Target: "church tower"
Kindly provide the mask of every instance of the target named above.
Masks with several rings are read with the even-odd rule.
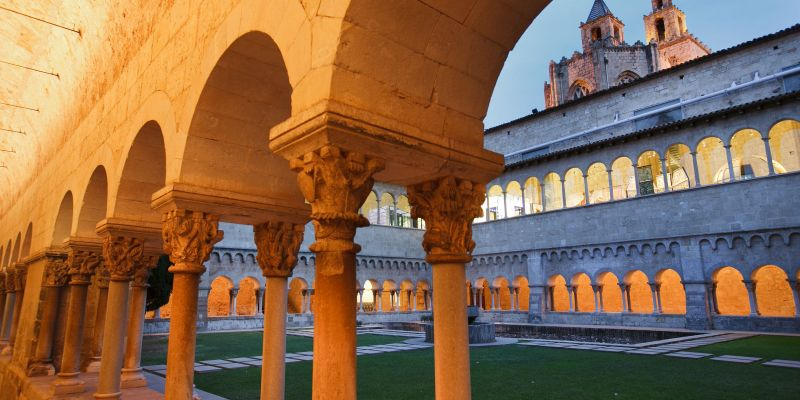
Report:
[[[652,12],[644,17],[646,39],[647,43],[656,43],[659,49],[660,61],[659,69],[669,68],[711,53],[709,48],[687,30],[686,17],[684,12],[674,5],[672,0],[652,0]]]
[[[603,0],[596,0],[585,23],[581,24],[582,43],[584,52],[590,52],[592,45],[598,42],[608,40],[613,45],[618,45],[624,42],[624,24],[618,19],[613,14]]]

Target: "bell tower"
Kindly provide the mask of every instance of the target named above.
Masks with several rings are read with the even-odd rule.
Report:
[[[657,44],[661,56],[660,65],[662,69],[677,65],[695,58],[710,54],[711,50],[689,32],[686,23],[686,16],[684,12],[674,5],[672,0],[651,0],[652,12],[644,17],[645,33],[647,43],[653,43]]]

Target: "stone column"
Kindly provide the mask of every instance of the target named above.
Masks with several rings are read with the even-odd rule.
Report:
[[[598,285],[591,285],[593,291],[595,302],[595,313],[599,313],[601,312],[600,301],[601,303],[600,296],[600,286]]]
[[[697,157],[697,152],[691,152],[693,164],[694,172],[695,183],[695,187],[701,187],[702,185],[700,177],[698,164]]]
[[[307,305],[308,293],[308,289],[301,289],[302,300],[301,303],[301,309],[300,314],[306,314],[308,311]]]
[[[8,342],[10,332],[11,318],[12,319],[15,300],[15,289],[14,278],[15,271],[11,268],[7,268],[2,275],[5,294],[5,298],[3,302],[2,316],[0,326],[0,350],[6,346]]]
[[[308,248],[317,255],[315,289],[319,291],[316,301],[312,400],[325,400],[356,399],[356,322],[355,297],[348,294],[353,292],[356,275],[355,257],[361,247],[353,242],[357,227],[369,226],[369,221],[357,212],[368,196],[374,183],[372,176],[385,166],[382,161],[330,146],[325,146],[317,151],[308,153],[301,159],[291,160],[291,168],[298,173],[299,188],[312,209],[311,218],[314,224],[316,241]]]
[[[632,166],[634,172],[635,184],[635,193],[636,197],[640,197],[641,195],[638,167],[638,162]]]
[[[732,158],[731,151],[731,146],[729,145],[725,145],[724,147],[726,151],[727,160],[727,164],[729,169],[729,182],[734,182],[735,180],[735,174],[734,174]]]
[[[357,290],[358,300],[358,309],[357,307],[358,312],[364,312],[363,303],[363,289],[359,289]]]
[[[529,323],[540,323],[543,321],[544,313],[548,311],[547,307],[547,288],[545,285],[529,284],[530,296],[527,300],[529,305],[528,314]]]
[[[98,294],[96,308],[95,323],[93,328],[92,349],[91,353],[92,357],[90,363],[86,368],[86,372],[91,372],[96,373],[100,371],[100,366],[102,357],[103,337],[107,307],[108,290],[110,278],[108,270],[102,262],[96,269],[95,282],[98,290]],[[156,310],[156,314],[155,318],[159,318],[159,310]]]
[[[15,286],[15,299],[13,313],[11,320],[9,339],[7,346],[2,350],[2,355],[12,355],[17,336],[17,332],[21,315],[24,296],[25,286],[27,275],[27,267],[21,263],[17,263],[15,266],[14,282]]]
[[[658,303],[658,307],[657,309],[659,314],[663,314],[664,313],[661,293],[661,284],[656,284],[655,291],[656,289],[656,296]]]
[[[769,137],[765,137],[761,139],[764,141],[765,146],[766,158],[768,166],[769,176],[775,175],[776,173],[774,166],[773,156],[772,154]]]
[[[649,283],[650,289],[651,287],[651,291],[653,306],[653,314],[660,314],[660,308],[658,296],[657,291],[657,284],[653,283]]]
[[[663,180],[664,184],[664,192],[666,193],[671,191],[670,184],[668,176],[669,176],[667,167],[668,167],[666,158],[662,158],[664,159],[661,159],[662,171]]]
[[[442,312],[434,312],[435,396],[437,400],[471,400],[469,349],[466,307],[466,277],[465,264],[472,260],[471,252],[476,247],[472,237],[472,221],[482,215],[481,204],[485,195],[485,186],[465,180],[459,180],[453,177],[446,177],[408,187],[409,201],[412,207],[412,218],[422,218],[427,223],[422,245],[427,255],[426,259],[433,267],[433,290],[444,295],[434,297],[434,308]]]
[[[52,394],[59,395],[79,393],[84,391],[85,383],[78,378],[80,373],[80,360],[87,294],[90,278],[96,268],[102,263],[102,259],[98,253],[90,251],[71,249],[66,262],[68,266],[68,273],[70,277],[69,288],[69,298],[63,350],[60,369],[56,379],[51,385]]]
[[[568,291],[569,303],[569,312],[572,313],[576,312],[576,301],[577,299],[575,295],[576,291],[574,286],[568,285],[567,287]]]
[[[229,303],[229,316],[236,316],[237,314],[236,305],[239,288],[231,288],[229,294],[230,298]]]
[[[257,258],[259,265],[266,280],[266,293],[268,300],[264,315],[264,329],[262,353],[261,384],[261,400],[283,400],[285,388],[285,364],[287,303],[288,279],[297,263],[297,256],[304,232],[304,223],[295,224],[287,222],[269,222],[254,226],[254,236],[258,251]]]
[[[587,206],[591,204],[590,200],[589,191],[588,175],[584,173],[583,178],[584,183],[585,199],[585,205],[587,205]]]
[[[110,279],[107,303],[101,366],[99,374],[97,390],[93,396],[98,399],[119,399],[121,395],[121,371],[123,364],[125,337],[129,321],[129,294],[130,284],[136,271],[141,268],[148,268],[143,264],[144,239],[107,233],[103,243],[103,258],[105,266],[109,269]]]
[[[169,339],[168,346],[165,397],[172,400],[189,400],[193,398],[193,381],[196,339],[196,325],[199,281],[201,276],[205,271],[204,263],[208,258],[214,245],[222,239],[224,233],[218,230],[218,217],[201,212],[194,212],[175,208],[164,215],[162,236],[163,240],[163,248],[174,264],[169,270],[174,274]]]
[[[608,181],[609,193],[609,201],[613,201],[615,200],[613,188],[613,170],[609,168],[607,172]]]
[[[604,286],[599,284],[598,289],[598,294],[597,299],[598,297],[599,311],[601,313],[605,313],[606,311],[604,305],[603,294]]]
[[[716,283],[710,282],[705,283],[707,302],[709,314],[714,315],[718,314],[718,310],[716,304],[716,296],[715,289]]]
[[[496,308],[496,303],[495,298],[497,293],[497,289],[493,287],[489,287],[490,293],[490,310],[495,312]]]
[[[758,307],[757,299],[756,294],[756,282],[745,280],[744,283],[747,289],[749,298],[750,310],[750,316],[753,317],[759,316],[760,314]]]
[[[120,379],[122,388],[142,387],[147,385],[147,381],[142,372],[141,363],[142,340],[147,294],[148,282],[150,275],[150,270],[156,267],[157,257],[145,257],[135,270],[131,290],[132,297],[130,303],[130,311],[128,317],[128,323],[127,336],[125,340],[125,350]]]
[[[64,253],[48,253],[46,257],[45,274],[43,285],[43,302],[39,330],[33,362],[26,372],[28,376],[54,375],[55,371],[52,360],[53,339],[57,320],[61,288],[67,284],[69,277],[68,273],[69,267],[66,261],[68,255]]]
[[[7,291],[6,284],[6,274],[4,270],[0,270],[0,350],[5,344],[3,339],[4,333],[4,329],[3,324],[5,317],[5,308],[6,302],[11,293]]]
[[[255,293],[256,295],[256,315],[263,315],[264,309],[264,301],[265,297],[263,295],[264,289],[262,288],[258,288]],[[301,309],[303,305],[301,303]],[[302,309],[301,312],[302,314]]]
[[[622,314],[630,312],[629,306],[628,303],[628,286],[624,283],[619,283],[620,289],[621,289],[622,301]]]
[[[800,291],[800,285],[797,280],[788,279],[789,284],[791,288],[793,295],[794,302],[795,308],[795,316],[800,318],[800,297],[797,292]]]
[[[566,209],[567,207],[566,198],[565,179],[561,179],[561,184],[562,204],[562,209]]]
[[[382,290],[377,290],[376,293],[375,298],[376,308],[375,306],[376,312],[383,312],[382,307]]]
[[[509,311],[516,311],[517,309],[516,289],[514,287],[510,286],[507,288],[509,289],[510,299],[510,307]]]

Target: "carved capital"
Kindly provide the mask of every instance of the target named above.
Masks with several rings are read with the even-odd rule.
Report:
[[[373,175],[384,168],[383,160],[366,157],[358,153],[345,151],[333,146],[326,146],[317,151],[308,153],[301,159],[296,159],[291,162],[291,168],[298,173],[298,181],[299,187],[306,200],[311,204],[312,211],[311,218],[314,222],[316,242],[310,246],[310,250],[316,253],[323,252],[341,252],[358,253],[361,247],[352,242],[357,228],[370,225],[367,220],[357,212],[371,191],[374,182]],[[341,274],[341,266],[330,265],[333,269],[323,267],[320,272],[327,275]]]
[[[433,263],[465,263],[471,261],[471,253],[476,245],[472,238],[472,224],[474,219],[483,215],[482,204],[485,198],[485,187],[466,180],[461,180],[448,176],[439,179],[408,187],[409,200],[412,218],[422,218],[426,223],[426,230],[423,240],[423,247],[427,254],[427,261]]]
[[[8,293],[12,293],[16,292],[16,286],[15,282],[16,278],[16,272],[14,266],[6,267],[5,275],[4,277],[6,290]]]
[[[115,281],[130,281],[137,267],[142,262],[144,247],[144,240],[140,238],[109,235],[105,237],[103,244],[103,258],[110,275],[110,280]]]
[[[0,271],[0,295],[5,295],[3,294],[7,293],[6,286],[6,275],[5,271]]]
[[[68,269],[67,273],[70,277],[70,284],[90,284],[90,279],[95,270],[103,261],[102,257],[97,252],[82,250],[70,250],[67,259],[65,263]]]
[[[164,214],[162,231],[163,249],[169,256],[174,265],[169,270],[174,273],[187,273],[202,274],[205,270],[203,264],[208,258],[215,244],[223,239],[223,232],[218,229],[218,217],[214,215],[198,212],[176,209]]]
[[[146,256],[142,258],[140,265],[137,266],[135,270],[133,279],[132,286],[145,288],[150,287],[148,283],[150,275],[151,270],[156,267],[157,257],[153,256]]]
[[[303,239],[304,229],[303,225],[284,222],[268,222],[254,226],[255,242],[258,250],[257,260],[264,276],[269,277],[290,277],[297,262],[297,255]]]
[[[61,287],[67,284],[69,280],[69,265],[67,262],[68,256],[67,252],[62,254],[50,254],[46,256],[45,273],[44,283],[43,286],[48,287]]]
[[[15,282],[14,280],[15,287],[15,291],[19,293],[24,291],[27,275],[27,268],[24,264],[18,263],[15,267]]]
[[[110,273],[105,263],[101,263],[97,268],[95,274],[95,283],[99,288],[103,289],[107,289],[109,286],[110,277]]]

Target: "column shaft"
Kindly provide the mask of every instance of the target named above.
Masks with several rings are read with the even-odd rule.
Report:
[[[766,158],[768,166],[768,172],[769,176],[775,175],[776,173],[774,166],[773,156],[770,144],[770,141],[768,137],[767,138],[763,138],[763,139],[765,146]]]
[[[129,388],[146,386],[147,382],[142,372],[141,364],[142,340],[147,292],[147,285],[133,285],[132,290],[132,297],[130,303],[129,322],[125,344],[125,350],[120,379],[122,388]]]
[[[121,394],[121,379],[120,374],[123,363],[123,351],[125,343],[125,337],[129,315],[128,310],[129,280],[112,280],[109,285],[107,305],[107,314],[104,329],[105,340],[103,342],[102,361],[97,390],[93,397],[98,398],[120,399]]]
[[[108,287],[106,286],[98,286],[97,309],[93,332],[92,347],[92,360],[85,371],[90,372],[99,372],[101,363],[103,344],[103,336],[105,324],[105,320],[107,311]]]
[[[193,398],[193,384],[196,338],[196,321],[200,275],[192,272],[179,272],[174,275],[173,286],[169,336],[167,359],[167,369],[165,398],[179,400],[189,400]]]
[[[266,302],[264,316],[264,327],[261,378],[261,400],[283,400],[285,389],[285,363],[287,298],[287,278],[281,277],[266,277],[266,298],[270,300]]]
[[[54,286],[47,286],[43,288],[44,292],[44,299],[42,307],[42,314],[37,343],[35,351],[34,364],[28,371],[28,376],[53,375],[55,371],[52,361],[53,338],[55,329],[55,325],[58,313],[58,308],[60,297],[60,287]]]
[[[67,316],[61,364],[57,379],[53,383],[53,389],[55,394],[62,394],[79,393],[84,390],[84,382],[78,379],[79,373],[83,328],[88,285],[89,281],[76,281],[74,278],[69,287],[70,291],[67,312]]]
[[[12,291],[10,291],[5,294],[6,299],[4,305],[2,320],[2,326],[0,329],[0,348],[8,343],[10,332],[11,321],[13,316],[14,304],[16,300],[16,294]]]
[[[468,325],[467,324],[465,283],[466,275],[464,264],[452,263],[432,264],[434,291],[438,293],[449,293],[447,296],[440,295],[434,297],[434,309],[448,311],[435,314],[434,321],[435,394],[437,400],[469,400],[471,396]]]

